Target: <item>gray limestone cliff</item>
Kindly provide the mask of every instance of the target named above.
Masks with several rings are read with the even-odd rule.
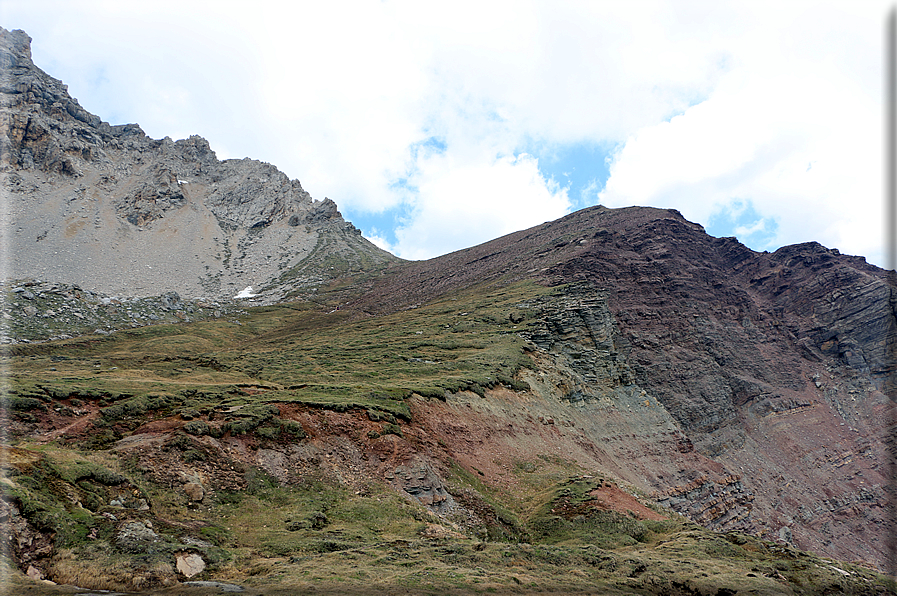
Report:
[[[397,259],[368,242],[353,225],[344,220],[332,200],[315,201],[297,180],[291,180],[272,165],[249,159],[220,161],[206,140],[198,136],[180,140],[149,138],[137,124],[110,125],[81,107],[62,82],[48,75],[32,63],[28,34],[0,29],[0,174],[5,195],[6,279],[32,278],[76,285],[105,294],[145,296],[174,291],[185,297],[230,298],[248,285],[263,293],[257,301],[273,301],[286,295],[311,291],[337,274],[374,269]],[[320,246],[327,245],[329,258],[320,259]]]

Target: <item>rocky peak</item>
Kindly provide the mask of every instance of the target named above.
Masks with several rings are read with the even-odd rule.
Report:
[[[83,109],[64,84],[33,65],[30,56],[30,38],[23,32],[0,29],[0,61],[7,63],[0,89],[0,167],[7,175],[12,221],[10,279],[33,277],[77,284],[108,294],[150,296],[173,290],[189,297],[231,297],[247,286],[261,289],[258,301],[274,300],[288,292],[310,291],[334,275],[332,263],[320,271],[319,256],[307,261],[322,242],[346,259],[349,270],[362,262],[375,266],[397,260],[360,236],[341,216],[333,200],[318,201],[275,166],[247,158],[220,161],[206,139],[196,135],[180,140],[149,138],[137,124],[112,125]]]
[[[136,134],[146,136],[137,124],[112,126],[86,111],[68,92],[67,86],[43,71],[32,62],[30,45],[31,39],[24,31],[16,30],[11,32],[0,27],[0,61],[5,67],[0,91],[3,95],[4,107],[17,108],[22,114],[10,124],[12,128],[24,118],[27,123],[34,111],[40,111],[60,121],[67,122],[77,121],[88,126],[90,130],[76,130],[88,140],[92,140],[91,135],[98,133],[103,136],[112,137]],[[28,146],[27,128],[23,128],[22,135],[10,135],[12,153],[33,148]],[[20,164],[23,156],[19,153]]]
[[[16,30],[8,31],[4,29],[0,33],[0,60],[5,68],[10,68],[15,67],[25,63],[26,66],[31,65],[31,44],[32,38],[22,30]]]

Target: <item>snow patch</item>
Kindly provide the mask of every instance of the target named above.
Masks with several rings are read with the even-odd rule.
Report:
[[[234,297],[235,299],[250,298],[257,296],[257,294],[253,293],[253,290],[251,286],[248,286],[245,288]]]

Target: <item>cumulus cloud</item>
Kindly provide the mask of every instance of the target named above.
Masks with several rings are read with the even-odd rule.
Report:
[[[452,154],[432,156],[420,164],[420,172],[413,178],[418,186],[417,213],[396,231],[398,254],[411,259],[424,259],[496,238],[508,233],[563,216],[570,208],[567,190],[542,176],[535,158],[526,154],[500,157],[490,161],[484,159],[464,161]]]
[[[364,237],[378,247],[394,254],[397,252],[396,248],[387,240],[382,232],[376,228],[372,228],[369,233],[365,233]]]
[[[564,214],[572,206],[600,202],[610,206],[646,204],[679,208],[686,217],[706,225],[737,200],[749,201],[758,218],[741,225],[743,235],[761,239],[769,246],[812,239],[880,261],[881,139],[881,64],[884,3],[792,2],[784,4],[699,2],[455,2],[451,6],[405,1],[334,3],[217,2],[214,10],[191,2],[113,3],[102,1],[5,0],[0,6],[4,27],[22,27],[34,37],[35,62],[67,83],[86,108],[115,123],[138,122],[152,137],[204,135],[221,157],[251,157],[275,164],[318,198],[331,197],[349,219],[390,212],[398,227],[367,232],[405,257],[418,258],[452,250]],[[610,177],[572,188],[550,156],[576,144],[618,148],[610,157]],[[762,218],[765,228],[751,229]]]
[[[776,221],[775,235],[764,243],[770,246],[813,240],[881,262],[883,229],[879,224],[882,196],[880,48],[867,35],[880,32],[878,14],[851,15],[838,11],[794,11],[779,20],[776,28],[748,28],[731,47],[736,63],[705,100],[669,120],[635,130],[613,158],[608,182],[597,198],[607,206],[646,204],[677,208],[689,219],[704,223],[726,206],[747,198],[759,213]],[[747,238],[761,229],[742,226],[736,230]]]

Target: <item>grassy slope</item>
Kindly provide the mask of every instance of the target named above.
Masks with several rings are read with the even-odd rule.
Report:
[[[337,310],[326,312],[288,305],[255,308],[237,324],[225,320],[183,325],[162,325],[117,332],[109,336],[90,336],[46,344],[14,347],[13,380],[22,395],[27,391],[59,393],[87,391],[115,398],[132,393],[135,401],[149,394],[177,395],[187,388],[215,393],[215,399],[241,385],[265,388],[264,401],[297,401],[312,404],[383,406],[406,412],[401,399],[416,391],[430,397],[468,387],[478,392],[498,382],[510,384],[518,368],[529,363],[508,313],[526,312],[517,305],[547,290],[538,286],[523,284],[484,295],[474,292],[441,300],[426,306],[383,317],[349,321],[351,313]]]
[[[306,589],[387,593],[397,588],[420,593],[464,593],[555,590],[571,592],[717,594],[720,588],[758,593],[821,593],[830,590],[872,594],[886,589],[883,578],[864,568],[825,560],[740,535],[717,536],[675,516],[656,522],[588,507],[596,481],[560,458],[544,458],[544,466],[520,465],[516,495],[489,485],[469,470],[446,461],[452,494],[470,493],[501,521],[501,532],[482,533],[474,527],[466,537],[375,478],[360,492],[310,476],[286,486],[256,469],[242,469],[242,490],[220,491],[200,506],[190,505],[173,487],[160,483],[125,452],[107,448],[149,420],[177,417],[194,422],[194,433],[171,432],[166,444],[181,460],[210,458],[197,436],[244,436],[282,446],[303,441],[302,433],[266,406],[287,403],[346,412],[361,409],[394,422],[398,432],[411,415],[406,400],[414,393],[438,400],[447,391],[467,390],[482,394],[497,382],[523,390],[513,378],[521,366],[532,366],[517,331],[526,324],[526,302],[550,291],[540,286],[524,283],[503,287],[491,286],[444,297],[432,303],[380,318],[357,318],[345,310],[323,311],[299,303],[253,309],[237,323],[224,321],[153,327],[15,348],[10,362],[11,382],[8,402],[17,451],[6,451],[4,491],[39,528],[57,533],[56,577],[94,588],[134,589],[172,575],[173,552],[198,549],[210,565],[203,578],[238,582],[260,593]],[[127,511],[128,519],[152,520],[161,542],[140,552],[140,565],[114,541],[116,532],[123,512],[105,505],[123,487],[152,504],[151,512]],[[44,443],[35,432],[48,411],[97,407],[90,431]],[[186,535],[204,541],[205,547],[184,545]],[[484,543],[487,534],[502,541]]]

